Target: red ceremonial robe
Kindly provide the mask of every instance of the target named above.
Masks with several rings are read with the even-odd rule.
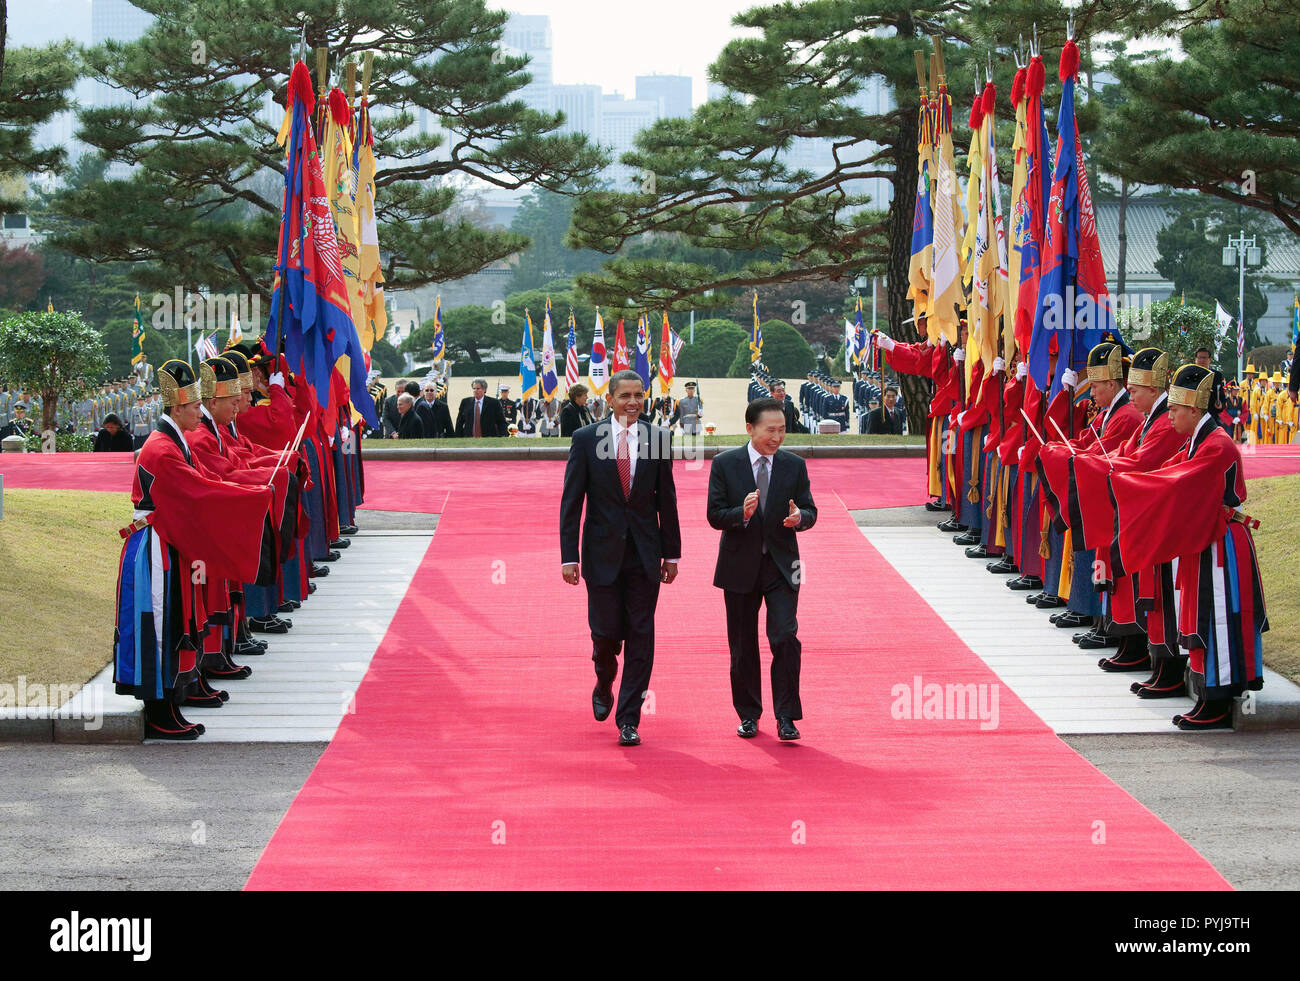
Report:
[[[1160,468],[1150,472],[1114,473],[1109,479],[1117,529],[1111,551],[1120,569],[1141,569],[1171,562],[1178,596],[1178,643],[1189,652],[1190,666],[1207,698],[1220,699],[1263,687],[1262,634],[1268,627],[1261,580],[1249,525],[1240,509],[1247,496],[1240,449],[1207,412],[1190,439]]]

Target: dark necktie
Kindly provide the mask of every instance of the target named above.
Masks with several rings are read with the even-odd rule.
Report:
[[[760,456],[759,467],[756,483],[759,494],[758,505],[758,511],[761,518],[765,511],[766,499],[768,494],[769,480],[768,458],[764,455]],[[766,545],[764,539],[761,550],[763,554],[767,552]]]
[[[476,400],[475,405],[472,437],[482,437],[481,422],[481,403]]]

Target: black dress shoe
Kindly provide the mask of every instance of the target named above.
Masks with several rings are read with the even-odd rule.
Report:
[[[328,548],[336,550],[341,550],[350,547],[350,541],[341,538],[331,542],[330,542]]]
[[[1007,588],[1018,591],[1029,590],[1042,590],[1042,580],[1038,577],[1021,575],[1014,579],[1006,581]],[[1032,601],[1027,597],[1027,601]]]
[[[1093,630],[1081,635],[1076,642],[1080,649],[1100,649],[1119,646],[1119,638],[1097,633]]]
[[[957,521],[955,516],[937,524],[937,529],[945,533],[962,532],[968,530],[966,526]]]
[[[315,583],[308,582],[308,588],[309,590],[308,595],[316,592],[318,587]]]
[[[1062,607],[1066,604],[1059,596],[1051,595],[1044,593],[1036,600],[1035,605],[1040,609],[1052,609]]]
[[[1025,598],[1027,603],[1031,605],[1036,605],[1039,600],[1044,597],[1040,591],[1039,593],[1032,593]]]
[[[800,734],[792,719],[782,717],[777,719],[778,725],[778,735],[779,739],[788,741],[793,740],[799,740]]]
[[[592,702],[593,714],[596,721],[601,722],[607,718],[612,710],[613,702],[612,688],[602,688],[598,684],[592,692]]]
[[[1069,629],[1089,625],[1091,621],[1091,617],[1067,609],[1063,612],[1053,617],[1053,622],[1058,628]]]
[[[249,618],[249,628],[254,631],[266,633],[279,634],[287,633],[289,628],[286,622],[275,616],[261,618]]]
[[[341,553],[334,550],[329,550],[326,555],[322,559],[321,561],[330,562],[338,561],[341,557]]]
[[[297,600],[289,600],[285,602],[290,608],[291,610],[295,610],[300,609],[302,605],[301,601]]]
[[[979,559],[988,558],[990,554],[984,545],[980,543],[965,550],[965,557],[973,559]]]
[[[329,575],[329,568],[321,565],[314,565],[308,575],[313,578],[323,577]]]
[[[953,537],[954,544],[961,546],[974,546],[981,544],[981,537],[979,533],[969,530],[964,532]]]
[[[288,602],[280,604],[277,610],[278,613],[287,613],[291,612],[295,608]]]
[[[927,511],[936,512],[945,512],[951,510],[950,506],[941,503],[937,501],[927,501],[924,506]]]
[[[1009,561],[1008,557],[1005,554],[999,561],[986,564],[986,569],[993,574],[1015,574],[1018,570],[1014,562]]]
[[[233,646],[233,654],[236,656],[259,656],[264,655],[267,649],[265,645],[261,645],[249,642],[241,642]]]
[[[753,719],[744,719],[739,725],[737,731],[737,735],[743,738],[754,738],[757,734],[757,722]]]
[[[620,728],[619,741],[620,746],[634,746],[639,745],[641,741],[636,727],[631,725],[625,725]]]
[[[340,528],[340,534],[346,536],[355,535],[358,531],[358,527],[355,525],[347,525]]]

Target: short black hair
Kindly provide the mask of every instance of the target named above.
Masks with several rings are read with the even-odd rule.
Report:
[[[780,413],[784,417],[784,407],[781,401],[771,397],[764,397],[753,400],[748,404],[745,415],[745,420],[748,425],[756,424],[764,412],[773,411]]]
[[[897,395],[898,393],[897,389],[891,386],[890,387],[886,387],[883,394],[887,395],[891,393]]]
[[[404,392],[413,396],[417,396],[420,394],[421,390],[419,383],[414,381],[409,381],[404,387]]]
[[[616,372],[610,377],[608,385],[608,392],[611,398],[623,382],[628,382],[635,381],[643,384],[641,377],[637,372],[629,369],[625,369]]]
[[[1200,346],[1202,347],[1198,347],[1195,353],[1198,355],[1203,352],[1212,357],[1213,353],[1211,349],[1205,346]]]

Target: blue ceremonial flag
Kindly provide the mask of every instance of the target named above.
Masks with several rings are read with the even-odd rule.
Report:
[[[856,302],[855,323],[852,358],[854,363],[859,363],[867,349],[867,334],[863,317],[862,299],[859,297]]]
[[[1107,338],[1121,343],[1106,283],[1092,201],[1075,116],[1074,95],[1079,53],[1073,41],[1067,41],[1061,56],[1060,74],[1064,87],[1058,119],[1058,139],[1056,163],[1044,227],[1045,237],[1036,312],[1028,358],[1030,374],[1037,386],[1051,398],[1060,390],[1060,377],[1067,369],[1083,372],[1091,349]],[[1058,355],[1055,371],[1051,370],[1050,357],[1054,350]]]
[[[433,360],[434,364],[444,359],[445,352],[445,339],[441,314],[441,299],[439,294],[435,301],[434,322],[434,336],[432,344]]]
[[[638,326],[636,342],[636,352],[634,369],[641,378],[648,394],[650,382],[649,343],[648,332],[645,317],[641,316],[638,320]]]
[[[558,389],[558,377],[556,368],[553,329],[550,313],[551,305],[548,296],[546,303],[544,318],[544,331],[542,356],[541,393],[546,402],[553,401]]]
[[[366,356],[352,319],[336,233],[310,119],[315,103],[309,72],[300,60],[291,72],[285,121],[280,132],[286,136],[288,153],[276,275],[273,288],[270,319],[265,330],[272,350],[282,350],[291,369],[300,371],[315,391],[317,402],[324,408],[329,402],[331,375],[340,356],[350,357],[348,385],[352,392],[366,391]],[[372,429],[379,426],[372,399],[358,399],[354,406]]]
[[[532,337],[532,324],[528,313],[525,309],[525,328],[522,341],[520,365],[520,377],[521,399],[536,397],[538,388],[538,380],[535,355]]]

